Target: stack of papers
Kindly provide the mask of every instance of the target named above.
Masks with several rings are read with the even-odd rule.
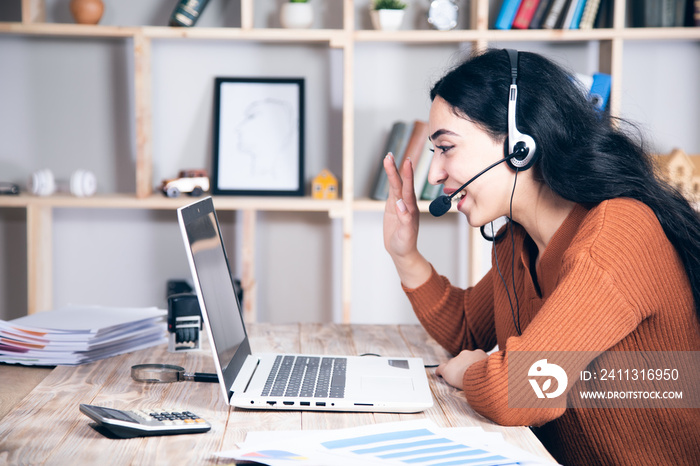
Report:
[[[550,465],[555,464],[505,442],[500,433],[486,432],[479,427],[442,428],[427,418],[414,421],[407,421],[377,424],[345,429],[317,431],[285,431],[249,432],[244,443],[237,449],[215,453],[219,457],[241,461],[250,461],[271,466],[295,464],[309,466],[328,466],[387,465],[450,466],[463,465],[476,466],[513,464],[528,465]]]
[[[42,312],[9,321],[0,321],[0,362],[30,365],[77,365],[153,346],[167,342],[167,332],[165,320],[168,311],[155,308],[70,307],[52,311]]]

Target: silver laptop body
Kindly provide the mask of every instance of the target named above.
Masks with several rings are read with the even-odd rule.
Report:
[[[252,354],[235,289],[212,198],[208,197],[178,209],[178,218],[194,283],[214,358],[217,374],[226,403],[240,408],[302,410],[386,412],[419,412],[432,406],[433,401],[422,359],[418,358],[332,355],[306,355],[266,353]],[[276,381],[273,377],[288,376]]]

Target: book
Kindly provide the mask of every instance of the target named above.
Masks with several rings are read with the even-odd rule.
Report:
[[[560,17],[565,13],[568,2],[567,0],[553,0],[550,8],[546,16],[542,26],[545,29],[553,29],[557,28],[560,23]]]
[[[522,0],[522,1],[514,20],[512,26],[513,29],[528,29],[536,11],[541,0]]]
[[[415,178],[415,170],[420,161],[423,151],[423,147],[428,137],[428,125],[426,121],[419,120],[409,123],[404,123],[404,130],[398,135],[394,144],[394,149],[385,152],[384,155],[388,152],[393,152],[396,165],[399,168],[406,158],[410,158],[413,164]],[[383,167],[383,156],[379,174],[382,185],[376,187],[371,198],[377,200],[387,200],[389,192],[389,186],[387,177]]]
[[[177,4],[172,14],[169,22],[169,26],[182,27],[190,27],[194,26],[209,0],[180,0]]]
[[[562,17],[561,24],[561,29],[570,29],[575,11],[580,0],[570,0],[566,7],[562,12],[561,17]]]
[[[541,29],[545,18],[553,1],[554,0],[540,0],[540,1],[532,19],[529,26],[530,29]]]
[[[420,120],[415,120],[413,123],[412,131],[409,139],[403,154],[401,154],[400,161],[397,159],[397,166],[400,166],[408,158],[410,158],[413,166],[414,174],[414,185],[416,182],[416,171],[424,154],[424,150],[426,143],[428,140],[428,122]]]
[[[597,15],[600,4],[600,0],[587,0],[582,16],[579,26],[580,29],[592,29],[595,19]]]
[[[660,27],[662,24],[663,0],[644,0],[644,27]]]
[[[683,27],[685,24],[685,15],[686,15],[688,0],[675,0],[675,6],[673,26],[676,27]]]
[[[569,24],[568,25],[568,29],[579,29],[580,24],[585,6],[588,0],[578,0],[573,15]]]
[[[614,0],[601,0],[598,13],[594,22],[594,28],[611,28],[613,23],[613,16]]]
[[[426,139],[423,148],[422,153],[418,162],[414,167],[414,184],[416,199],[420,199],[424,188],[427,182],[428,175],[433,156],[432,143]]]
[[[518,10],[521,0],[504,0],[496,20],[495,27],[497,29],[505,30],[510,29],[512,25]]]
[[[370,197],[377,200],[385,200],[388,195],[388,181],[386,173],[383,166],[383,162],[386,155],[390,152],[396,156],[400,149],[401,151],[400,144],[404,139],[404,135],[407,131],[407,123],[402,121],[398,121],[393,124],[386,141],[383,152],[380,155],[380,162],[379,167],[371,196]]]
[[[644,27],[645,23],[645,4],[646,0],[629,0],[630,8],[630,25],[633,27]]]
[[[676,0],[661,0],[661,20],[660,27],[673,27],[675,20],[675,11],[677,3]]]

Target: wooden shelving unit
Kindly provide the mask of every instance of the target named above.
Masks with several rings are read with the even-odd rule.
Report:
[[[612,115],[619,115],[623,65],[623,50],[625,41],[648,40],[661,41],[700,40],[700,28],[625,28],[626,0],[615,0],[613,28],[584,30],[546,30],[504,31],[488,29],[489,17],[489,0],[472,1],[471,29],[447,31],[424,30],[388,32],[369,30],[356,30],[356,6],[354,0],[343,0],[343,29],[321,29],[299,30],[254,28],[254,0],[241,0],[241,28],[204,27],[178,28],[150,26],[92,26],[69,24],[45,23],[44,0],[22,0],[22,21],[18,23],[0,23],[0,35],[59,37],[126,38],[133,40],[136,140],[135,192],[130,195],[102,195],[82,199],[68,196],[36,197],[28,195],[0,198],[0,207],[24,208],[27,212],[28,313],[50,308],[52,304],[51,248],[52,210],[58,208],[104,208],[172,210],[189,202],[190,198],[168,199],[153,192],[151,97],[151,42],[163,39],[245,41],[296,44],[323,44],[343,52],[342,167],[342,191],[340,200],[321,202],[306,198],[254,198],[216,197],[215,204],[220,210],[239,210],[244,212],[244,259],[243,288],[249,290],[254,287],[255,263],[252,253],[255,235],[255,212],[263,211],[326,212],[330,217],[342,220],[342,285],[341,296],[344,322],[350,322],[353,228],[354,212],[381,212],[385,203],[357,198],[354,188],[354,101],[355,45],[362,43],[445,44],[469,43],[474,48],[483,48],[494,42],[541,41],[598,42],[600,49],[599,69],[612,75],[613,86],[609,105]],[[255,321],[255,302],[246,299],[246,319]],[[428,202],[420,202],[421,211],[427,211]],[[478,270],[479,264],[471,264],[470,270]]]

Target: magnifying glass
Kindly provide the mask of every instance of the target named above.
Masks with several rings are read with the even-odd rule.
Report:
[[[166,364],[140,364],[131,367],[131,376],[136,381],[157,383],[168,382],[187,381],[217,383],[218,379],[217,374],[207,373],[186,373],[184,368],[179,366]]]

